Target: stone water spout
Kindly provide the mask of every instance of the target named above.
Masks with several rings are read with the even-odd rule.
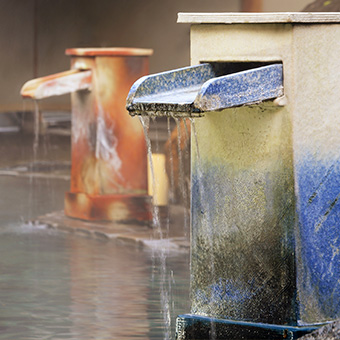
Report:
[[[127,109],[133,114],[190,117],[192,123],[191,164],[191,314],[182,315],[177,318],[177,339],[295,339],[325,323],[340,318],[340,189],[340,115],[339,93],[340,13],[179,13],[179,23],[191,23],[191,45],[192,67],[167,72],[141,78],[132,86],[127,101]]]
[[[129,48],[78,48],[66,50],[66,54],[71,56],[71,70],[28,81],[22,88],[21,93],[24,98],[42,99],[53,96],[71,93],[72,105],[72,156],[71,187],[65,196],[65,215],[87,220],[128,220],[151,221],[152,217],[150,203],[150,198],[147,193],[147,151],[142,127],[138,119],[131,119],[125,109],[125,99],[131,85],[140,77],[148,73],[148,57],[152,54],[152,50]]]

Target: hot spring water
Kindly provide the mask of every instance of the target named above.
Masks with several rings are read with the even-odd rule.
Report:
[[[187,251],[175,252],[163,247],[140,248],[133,244],[122,244],[114,241],[89,238],[82,234],[64,232],[27,222],[40,215],[62,209],[64,192],[69,188],[69,180],[53,177],[53,171],[48,178],[36,176],[0,176],[1,197],[0,262],[1,273],[0,278],[0,339],[158,339],[175,339],[175,317],[189,309],[189,255]],[[67,137],[50,137],[48,145],[44,145],[43,138],[37,133],[34,137],[6,135],[0,136],[2,140],[1,158],[5,159],[6,153],[15,152],[22,146],[25,159],[16,159],[14,163],[39,161],[45,157],[52,158],[55,154],[54,161],[65,161],[69,156],[65,149]],[[159,226],[160,220],[155,207],[154,228],[156,234],[162,232]],[[183,221],[183,228],[186,227],[187,222]]]

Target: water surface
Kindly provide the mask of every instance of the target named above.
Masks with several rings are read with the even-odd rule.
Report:
[[[166,258],[166,268],[160,267],[161,257],[151,250],[141,249],[133,245],[121,245],[111,241],[88,238],[81,235],[52,230],[44,226],[30,225],[27,221],[42,214],[62,209],[64,192],[69,188],[69,181],[58,179],[0,176],[0,339],[30,340],[47,339],[158,339],[166,338],[165,326],[161,294],[161,289],[166,288],[166,300],[169,304],[171,317],[171,327],[169,337],[174,339],[174,326],[176,314],[189,312],[188,286],[189,276],[189,257],[187,253],[169,253]]]

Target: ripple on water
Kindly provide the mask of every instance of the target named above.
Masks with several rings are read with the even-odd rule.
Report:
[[[17,224],[2,229],[0,240],[0,266],[1,270],[0,281],[0,339],[107,339],[163,339],[164,323],[161,313],[160,290],[161,277],[165,273],[160,269],[161,261],[155,260],[150,252],[126,246],[120,246],[112,242],[104,242],[48,229],[44,226]],[[176,296],[172,302],[171,309],[172,325],[177,314],[189,312],[188,297],[188,253],[171,254],[166,260],[168,273],[173,272],[172,294]]]

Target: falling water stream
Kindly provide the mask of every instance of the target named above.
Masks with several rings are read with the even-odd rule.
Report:
[[[182,143],[182,139],[186,139],[182,137],[182,133],[181,124],[180,126],[181,120],[184,127],[183,129],[186,135],[185,138],[186,136],[187,143],[189,139],[189,135],[185,119],[176,118],[174,117],[175,123],[176,121],[177,131],[177,147],[178,151],[179,171],[179,185],[182,198],[183,202],[187,203],[188,199],[188,195],[187,188],[184,177],[184,170],[183,157],[182,144],[186,143]],[[184,227],[187,232],[189,223],[186,213],[184,216]],[[185,149],[184,145],[183,144],[183,149]]]
[[[165,327],[164,340],[174,339],[174,335],[172,331],[172,327],[171,310],[173,310],[172,302],[172,286],[174,281],[173,272],[167,268],[167,247],[162,247],[158,252],[153,255],[159,258],[158,259],[161,265],[161,273],[160,290],[163,318]],[[178,173],[179,179],[178,183],[183,202],[187,202],[187,195],[188,195],[184,181],[184,169],[181,146],[182,142],[180,119],[174,118],[177,128],[177,151],[179,166]],[[156,186],[162,184],[157,182],[153,164],[151,142],[149,136],[150,118],[146,116],[141,116],[140,120],[144,130],[148,152],[148,157],[150,165],[152,180],[153,192],[156,192]],[[167,124],[169,147],[170,175],[170,191],[174,192],[174,156],[172,150],[172,143],[170,121],[168,117]],[[155,229],[158,233],[160,240],[163,241],[164,237],[162,230],[162,222],[159,213],[158,207],[154,204],[154,215],[153,220]],[[186,232],[188,228],[188,221],[187,214],[184,214],[183,228]],[[169,218],[165,222],[165,230],[169,230]],[[156,142],[155,153],[159,153],[159,146]],[[150,119],[154,125],[156,122],[156,118],[154,117]],[[189,139],[189,133],[186,129],[186,138]],[[185,129],[187,124],[184,120]]]
[[[173,202],[174,200],[174,172],[173,155],[172,148],[171,129],[171,124],[170,117],[167,117],[167,126],[168,138],[169,144],[168,149],[170,165],[170,193],[171,197],[170,198],[170,202]]]
[[[39,143],[40,127],[40,112],[39,105],[37,100],[34,100],[34,108],[35,106],[34,115],[34,134],[33,153],[34,162],[36,159]]]
[[[143,127],[145,137],[147,148],[147,152],[149,163],[151,173],[152,183],[153,192],[156,192],[156,184],[157,186],[152,156],[151,139],[150,141],[149,134],[150,118],[145,116],[140,116],[139,118],[141,123]],[[153,224],[155,228],[155,230],[159,233],[161,238],[162,238],[162,230],[160,224],[159,207],[155,204],[153,204]]]
[[[166,263],[167,259],[166,248],[161,247],[156,254],[154,252],[153,256],[157,256],[159,258],[160,266],[160,291],[162,310],[164,325],[165,325],[164,340],[168,340],[172,338],[171,329],[170,301],[171,291],[171,281],[168,276]],[[153,192],[156,193],[156,186],[160,184],[155,182],[156,180],[153,162],[152,155],[151,141],[149,137],[149,131],[150,117],[140,116],[140,120],[144,130],[145,138],[147,146],[147,150],[150,168],[151,172]],[[163,240],[163,235],[160,218],[158,205],[154,204],[153,207],[153,221],[154,227],[159,236],[161,242]]]

